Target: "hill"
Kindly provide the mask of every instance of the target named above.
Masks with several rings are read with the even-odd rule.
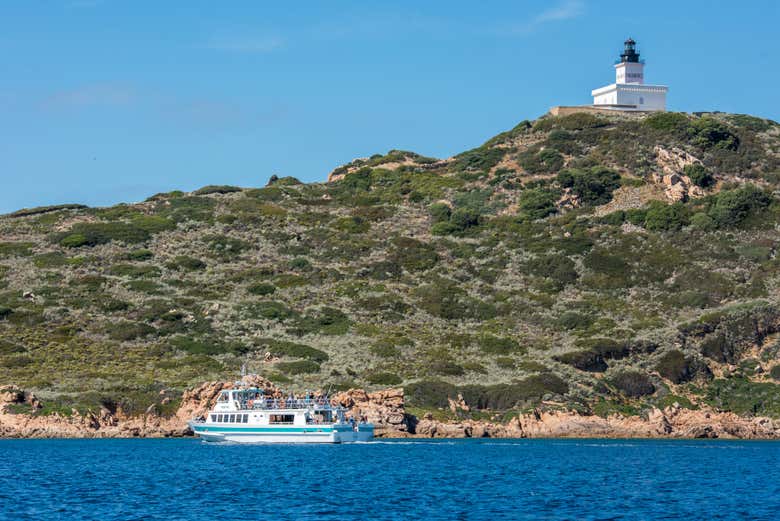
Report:
[[[629,415],[675,403],[686,409],[705,405],[739,414],[780,417],[780,302],[778,298],[780,222],[780,125],[750,116],[713,113],[598,116],[582,113],[523,122],[472,150],[441,160],[396,150],[336,168],[328,183],[303,184],[292,178],[273,179],[265,188],[208,186],[191,193],[173,192],[154,195],[144,202],[97,209],[74,205],[26,209],[0,217],[0,383],[18,385],[43,399],[38,415],[110,407],[135,415],[155,406],[162,414],[174,412],[183,391],[199,382],[236,377],[242,365],[278,384],[297,389],[404,386],[409,411],[451,417],[447,400],[461,394],[469,406],[456,415],[502,419],[534,407],[604,416],[616,412]]]

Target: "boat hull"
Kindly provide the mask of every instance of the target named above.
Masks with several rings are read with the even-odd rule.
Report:
[[[362,424],[355,430],[350,426],[314,427],[228,427],[211,425],[200,422],[190,422],[190,426],[194,433],[205,441],[212,442],[259,443],[344,443],[367,442],[373,440],[373,426]]]

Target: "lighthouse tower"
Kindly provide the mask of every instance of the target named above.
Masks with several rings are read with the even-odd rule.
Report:
[[[636,49],[636,42],[630,38],[624,42],[624,49],[615,65],[615,83],[592,91],[593,105],[597,108],[633,111],[666,111],[666,95],[669,87],[661,85],[649,85],[644,83],[644,60],[640,60],[640,55]]]

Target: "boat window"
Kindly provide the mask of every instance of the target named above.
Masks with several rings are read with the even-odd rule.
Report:
[[[217,415],[213,414],[211,416],[211,422],[215,422],[217,421],[216,419]]]
[[[243,417],[243,423],[248,423],[248,414],[244,414]]]
[[[222,422],[222,416],[220,413],[218,416],[217,414],[217,419],[216,421],[218,422]]]
[[[218,400],[219,402],[223,402],[228,401],[228,396],[226,392],[224,392],[219,395]]]
[[[231,423],[235,422],[235,415],[233,414],[232,413],[229,417],[229,422],[231,422]]]
[[[269,423],[274,424],[290,424],[294,423],[294,415],[290,414],[289,415],[285,414],[272,414],[270,416]]]

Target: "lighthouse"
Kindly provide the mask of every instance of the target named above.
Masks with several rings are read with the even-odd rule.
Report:
[[[666,95],[669,87],[662,85],[644,84],[644,60],[640,60],[640,55],[636,48],[636,42],[630,38],[624,42],[624,49],[615,65],[615,83],[593,90],[593,106],[597,108],[630,111],[666,111]]]

